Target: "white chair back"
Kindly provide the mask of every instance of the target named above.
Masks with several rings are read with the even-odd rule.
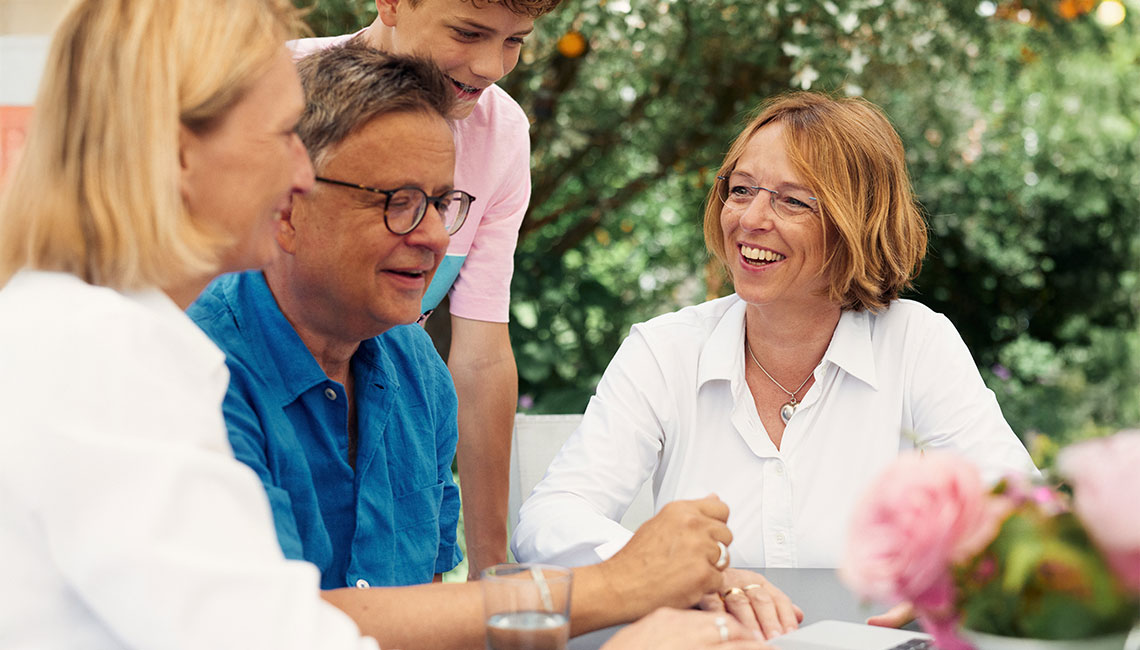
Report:
[[[555,415],[540,415],[516,414],[511,459],[508,527],[512,532],[518,521],[519,510],[523,502],[531,493],[536,485],[544,476],[550,464],[564,443],[582,420],[581,414]],[[654,515],[651,481],[647,481],[642,487],[622,519],[620,524],[633,531]]]

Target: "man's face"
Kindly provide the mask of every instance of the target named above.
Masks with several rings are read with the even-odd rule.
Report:
[[[534,18],[516,14],[493,2],[475,5],[468,0],[423,0],[414,8],[408,0],[382,0],[377,3],[383,23],[392,28],[392,54],[415,54],[430,57],[452,81],[459,101],[452,117],[462,119],[470,115],[483,90],[509,73],[517,64],[524,38],[533,30]]]
[[[318,182],[310,193],[295,198],[290,227],[279,235],[280,246],[294,258],[292,279],[295,294],[304,300],[307,309],[319,311],[325,321],[335,321],[338,335],[356,342],[374,336],[396,325],[411,323],[419,318],[422,298],[448,246],[449,238],[435,207],[429,205],[421,223],[406,235],[395,235],[384,225],[385,196],[350,187]],[[434,197],[452,189],[455,151],[451,130],[440,116],[422,112],[401,112],[379,116],[335,146],[317,171],[317,176],[387,190],[412,186]]]

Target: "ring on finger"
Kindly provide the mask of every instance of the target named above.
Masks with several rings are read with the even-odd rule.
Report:
[[[727,598],[730,596],[738,594],[744,594],[744,589],[737,587],[733,587],[728,590],[722,593],[722,598]]]
[[[719,557],[714,565],[716,569],[721,570],[727,567],[729,562],[729,555],[727,547],[724,543],[717,541],[717,545],[719,550]]]
[[[716,625],[721,642],[725,642],[729,640],[729,629],[727,623],[727,618],[723,616],[717,616],[713,623]]]

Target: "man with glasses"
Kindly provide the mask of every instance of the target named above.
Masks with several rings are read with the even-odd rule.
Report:
[[[298,57],[353,39],[393,55],[420,55],[431,59],[446,75],[456,100],[452,109],[457,150],[456,185],[480,198],[471,208],[467,226],[453,237],[421,305],[426,317],[448,295],[450,344],[446,358],[460,399],[458,469],[463,488],[463,508],[470,577],[477,577],[480,569],[505,560],[509,462],[514,413],[517,409],[517,371],[508,330],[510,289],[517,236],[530,200],[530,167],[529,120],[520,106],[496,83],[516,67],[525,41],[537,20],[557,7],[561,0],[375,0],[376,20],[355,34],[295,41],[290,46]]]
[[[235,455],[253,469],[265,485],[284,555],[318,565],[325,598],[351,615],[365,634],[379,638],[382,647],[450,648],[482,646],[485,622],[479,583],[362,588],[430,581],[459,561],[455,541],[458,500],[449,470],[456,442],[456,396],[447,371],[423,329],[415,325],[421,299],[447,247],[449,233],[461,228],[474,198],[452,185],[455,150],[446,118],[453,96],[446,78],[430,63],[394,57],[351,43],[312,55],[298,65],[307,103],[297,131],[313,159],[318,181],[309,193],[297,196],[276,226],[276,257],[263,271],[231,275],[214,282],[188,312],[226,353],[231,379],[223,410]],[[712,496],[668,505],[643,525],[619,553],[604,563],[575,569],[571,613],[573,635],[634,620],[664,606],[687,608],[721,584],[731,538],[725,505]],[[739,648],[759,648],[750,630],[724,616],[664,609],[611,641],[613,650],[648,647],[683,648],[729,641]],[[787,598],[771,587],[772,598]]]
[[[454,100],[447,83],[427,62],[390,58],[362,46],[300,63],[308,106],[297,128],[313,159],[318,181],[307,195],[297,195],[276,225],[276,255],[264,271],[231,275],[213,283],[188,312],[226,353],[232,379],[223,407],[235,455],[256,471],[270,498],[280,545],[288,558],[309,560],[321,570],[323,588],[407,585],[430,582],[463,559],[455,541],[460,499],[450,471],[457,440],[457,400],[448,370],[417,321],[423,296],[447,249],[450,235],[461,227],[474,197],[453,186],[455,148],[447,116]]]

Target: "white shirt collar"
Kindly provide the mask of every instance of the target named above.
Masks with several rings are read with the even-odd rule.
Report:
[[[697,390],[708,381],[717,380],[741,381],[742,377],[744,334],[745,336],[744,321],[746,303],[733,295],[735,302],[723,314],[709,336],[706,344],[700,354],[697,371]],[[732,387],[735,393],[735,382]]]
[[[737,298],[735,303],[725,311],[716,325],[700,355],[698,364],[697,383],[698,388],[709,381],[716,380],[741,381],[744,358],[744,320],[746,303]],[[844,311],[837,325],[828,348],[823,357],[823,363],[830,362],[869,385],[872,389],[877,389],[877,378],[871,339],[872,315],[867,312]]]
[[[873,389],[878,389],[876,370],[872,346],[871,333],[873,316],[865,311],[844,311],[837,325],[828,348],[823,357],[823,362],[831,362],[849,374],[868,384]]]

